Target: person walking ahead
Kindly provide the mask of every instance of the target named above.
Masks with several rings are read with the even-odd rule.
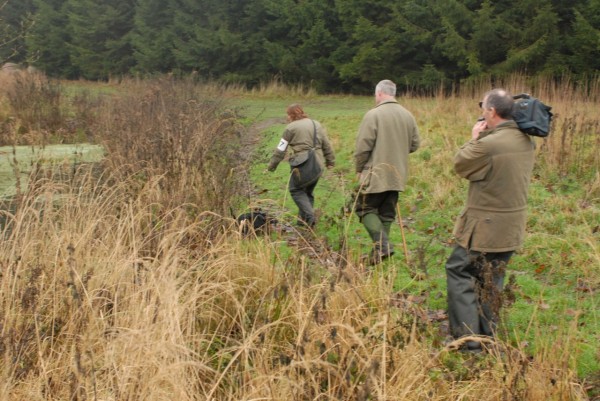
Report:
[[[525,232],[528,189],[534,163],[535,142],[526,134],[520,131],[511,116],[514,101],[511,95],[502,89],[495,89],[486,93],[480,105],[484,120],[476,123],[472,129],[472,139],[460,148],[454,159],[454,168],[457,174],[470,181],[467,202],[456,223],[454,231],[456,245],[446,264],[448,312],[451,334],[456,338],[472,334],[490,336],[495,334],[504,276],[504,269],[515,250],[522,245]],[[477,342],[471,341],[466,344],[468,350],[479,351],[482,346]]]
[[[274,171],[285,156],[287,151],[291,149],[290,161],[304,156],[313,146],[315,129],[317,137],[315,148],[318,161],[322,167],[333,168],[335,163],[335,156],[325,129],[318,121],[309,119],[307,115],[299,104],[293,104],[287,107],[287,119],[289,123],[286,127],[282,137],[277,147],[274,151],[267,169],[269,171]],[[288,185],[291,196],[299,210],[299,224],[313,227],[316,223],[314,211],[314,191],[319,179],[306,186],[297,186],[291,178]]]
[[[417,151],[420,144],[419,132],[413,115],[395,100],[396,86],[391,80],[382,80],[375,86],[375,107],[366,113],[359,128],[354,155],[356,169],[360,186],[356,206],[356,212],[374,244],[373,249],[368,260],[369,264],[376,264],[394,254],[393,245],[389,242],[390,228],[396,217],[396,208],[399,192],[404,190],[408,175],[408,154]]]

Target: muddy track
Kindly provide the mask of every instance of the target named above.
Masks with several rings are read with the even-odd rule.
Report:
[[[260,121],[254,123],[248,127],[240,130],[240,141],[242,150],[239,155],[240,159],[242,177],[243,182],[248,183],[244,187],[244,198],[253,199],[257,196],[257,191],[250,179],[249,172],[257,146],[261,140],[261,133],[272,125],[285,123],[285,119],[281,118],[272,118]]]

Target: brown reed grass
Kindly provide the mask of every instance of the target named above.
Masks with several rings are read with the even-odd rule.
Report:
[[[11,231],[2,244],[2,322],[3,384],[0,399],[61,399],[178,400],[337,399],[448,400],[452,399],[513,400],[585,399],[567,366],[569,344],[562,344],[562,355],[544,347],[531,362],[525,354],[506,345],[506,351],[476,359],[464,359],[447,351],[433,352],[426,335],[429,324],[416,304],[393,302],[388,285],[393,275],[380,275],[374,281],[363,275],[335,275],[301,254],[278,260],[278,246],[267,238],[242,243],[234,230],[213,235],[201,213],[193,218],[183,206],[156,213],[163,197],[157,185],[146,185],[133,195],[130,188],[137,175],[123,180],[123,173],[98,181],[97,174],[82,166],[76,173],[75,186],[45,178],[28,194],[11,218]],[[351,264],[343,269],[358,269]]]
[[[38,71],[20,71],[0,72],[0,110],[7,115],[0,124],[0,145],[44,145],[56,143],[70,143],[93,140],[88,134],[87,127],[93,124],[93,118],[92,109],[96,100],[82,99],[82,95],[76,96],[72,104],[65,98],[60,82],[49,78],[44,74]]]
[[[173,204],[189,203],[223,215],[227,214],[228,201],[241,193],[240,184],[246,177],[240,163],[246,150],[240,143],[244,128],[236,122],[236,110],[226,109],[220,101],[204,97],[204,92],[196,85],[164,79],[152,83],[130,82],[125,85],[126,93],[108,104],[99,118],[96,133],[102,140],[111,162],[121,170],[126,165],[128,171],[149,171],[151,177],[162,177],[157,184],[164,193],[164,201]],[[140,178],[140,185],[145,185],[144,172]]]

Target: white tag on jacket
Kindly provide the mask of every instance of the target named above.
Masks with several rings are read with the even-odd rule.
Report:
[[[282,138],[280,141],[278,146],[277,147],[278,150],[284,152],[287,148],[289,142]]]

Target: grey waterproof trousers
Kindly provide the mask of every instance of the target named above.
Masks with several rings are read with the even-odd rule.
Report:
[[[313,193],[318,181],[306,187],[299,187],[295,186],[293,180],[289,179],[289,191],[293,199],[299,210],[298,215],[299,219],[298,223],[307,225],[312,228],[316,223],[314,211],[314,197]]]
[[[495,253],[484,253],[467,250],[460,246],[456,246],[446,263],[448,313],[451,335],[456,338],[473,334],[477,335],[494,336],[498,320],[498,313],[502,299],[502,292],[506,265],[515,251]],[[467,343],[468,347],[473,348],[480,344],[474,343]]]

